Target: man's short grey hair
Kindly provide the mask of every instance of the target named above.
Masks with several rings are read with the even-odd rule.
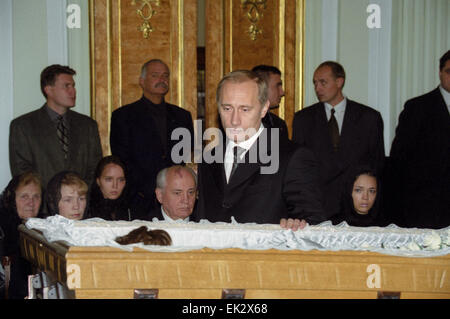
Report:
[[[220,106],[220,101],[222,94],[222,90],[225,83],[229,82],[237,84],[242,83],[249,81],[253,81],[257,84],[258,90],[258,99],[262,107],[268,100],[268,89],[266,81],[260,77],[254,72],[247,70],[237,70],[232,72],[231,72],[224,76],[219,83],[217,88],[216,95],[216,102],[219,108]]]
[[[169,69],[166,63],[160,59],[152,59],[146,62],[145,62],[141,68],[141,73],[140,77],[143,78],[147,77],[146,76],[147,70],[147,66],[152,63],[160,63],[164,65]]]
[[[167,176],[168,172],[173,170],[175,171],[184,170],[190,173],[193,178],[195,183],[195,187],[197,188],[197,175],[190,167],[186,166],[178,165],[173,165],[175,166],[168,167],[163,169],[158,173],[156,181],[156,187],[162,190],[164,190],[167,184]]]

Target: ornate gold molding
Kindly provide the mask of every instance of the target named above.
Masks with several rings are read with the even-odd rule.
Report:
[[[139,30],[143,33],[143,37],[147,39],[148,38],[149,38],[151,32],[153,32],[153,28],[150,23],[150,19],[157,13],[153,8],[152,3],[154,3],[154,5],[159,7],[160,3],[160,0],[132,0],[132,5],[135,6],[137,1],[141,1],[140,8],[136,10],[137,13],[144,21],[140,27],[137,29]],[[148,13],[146,16],[144,12],[147,8]]]
[[[248,30],[249,35],[251,40],[255,41],[258,35],[258,34],[262,34],[262,29],[258,28],[257,24],[264,14],[259,10],[265,9],[267,0],[241,0],[241,5],[242,9],[246,9],[249,4],[250,8],[247,12],[247,17],[251,24]]]
[[[278,55],[279,59],[278,63],[281,74],[282,83],[286,83],[285,78],[285,69],[286,53],[285,55],[286,50],[285,35],[286,30],[285,21],[285,17],[286,5],[285,0],[279,0],[279,50]],[[285,120],[285,98],[281,100],[279,107],[278,112],[279,117]]]

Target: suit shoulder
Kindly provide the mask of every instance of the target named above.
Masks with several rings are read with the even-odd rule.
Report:
[[[95,120],[88,116],[77,112],[75,111],[71,111],[70,109],[70,115],[74,120],[85,123],[88,123],[92,125],[94,124],[97,125],[97,123]]]
[[[410,99],[406,101],[405,106],[405,108],[409,108],[420,107],[421,105],[429,103],[431,101],[435,100],[440,94],[439,88],[438,88],[419,96]]]
[[[273,113],[271,113],[273,116],[274,121],[280,124],[281,125],[286,123],[285,120],[284,120],[277,115]]]
[[[364,113],[364,114],[372,116],[381,118],[381,113],[377,110],[369,106],[353,101],[350,101],[349,99],[348,104],[349,106],[354,108],[354,109]]]
[[[301,110],[297,111],[294,116],[298,118],[311,116],[317,112],[320,108],[322,104],[323,103],[317,103],[306,107]]]
[[[112,112],[113,116],[115,114],[122,114],[126,113],[131,112],[141,104],[141,100],[138,100],[129,104],[124,105],[118,108]]]
[[[372,107],[369,106],[352,100],[348,100],[348,101],[347,105],[351,105],[350,106],[366,112],[372,112],[379,113],[377,110]]]
[[[30,121],[34,121],[39,117],[40,113],[41,110],[39,109],[24,114],[19,116],[11,121],[11,125],[19,125],[23,123],[26,123]]]
[[[191,117],[191,115],[190,111],[184,109],[176,105],[170,104],[171,103],[166,103],[167,108],[171,110],[171,111],[179,114],[186,117],[189,116]]]

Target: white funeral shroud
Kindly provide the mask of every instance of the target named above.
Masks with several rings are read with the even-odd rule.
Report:
[[[329,220],[318,225],[307,225],[304,229],[296,231],[282,229],[279,225],[250,223],[242,224],[238,223],[233,219],[233,223],[212,223],[206,220],[196,223],[155,221],[107,221],[97,218],[78,221],[72,220],[56,215],[45,219],[31,218],[26,223],[27,228],[40,230],[48,242],[63,241],[73,246],[111,246],[131,251],[136,246],[150,251],[169,252],[185,251],[206,248],[218,249],[235,248],[258,250],[272,249],[287,250],[313,250],[330,251],[349,250],[378,252],[391,255],[415,257],[424,257],[441,256],[450,254],[450,226],[446,228],[437,230],[410,228],[401,228],[393,224],[386,227],[353,227],[344,222],[338,225],[333,226]],[[121,245],[114,241],[116,237],[126,235],[131,231],[144,225],[150,230],[155,229],[163,229],[168,232],[172,239],[172,246],[160,246],[139,244]]]

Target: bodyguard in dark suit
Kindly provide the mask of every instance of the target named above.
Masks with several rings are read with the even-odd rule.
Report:
[[[171,141],[171,133],[179,127],[188,129],[193,142],[193,126],[191,113],[177,106],[168,103],[163,99],[169,89],[170,72],[166,64],[162,60],[153,59],[143,65],[139,82],[143,90],[143,95],[141,99],[133,103],[120,107],[112,113],[110,141],[112,154],[120,157],[125,163],[129,171],[130,189],[132,194],[132,209],[142,212],[150,212],[156,205],[155,191],[157,173],[162,169],[175,164],[171,157],[172,148],[179,141]]]
[[[450,108],[450,51],[448,51],[440,58],[440,86],[428,93],[405,102],[404,109],[400,115],[395,137],[392,144],[390,155],[393,165],[392,174],[396,175],[396,184],[395,189],[399,206],[392,213],[394,217],[394,222],[400,226],[407,227],[432,228],[442,228],[450,225]]]
[[[282,98],[285,94],[283,88],[283,84],[281,78],[281,71],[274,66],[262,65],[258,65],[251,70],[267,82],[268,92],[269,106],[269,110],[266,114],[262,120],[263,125],[267,128],[278,128],[279,130],[280,139],[285,140],[289,139],[288,134],[287,126],[284,120],[275,114],[269,111],[278,108]]]
[[[316,94],[320,102],[295,113],[293,124],[293,141],[312,150],[319,162],[320,181],[325,211],[328,220],[339,213],[339,202],[344,180],[350,168],[358,164],[367,164],[376,168],[378,172],[382,170],[384,159],[383,122],[379,112],[369,107],[350,100],[344,97],[342,91],[345,81],[345,72],[341,65],[335,62],[327,61],[318,66],[314,74],[314,83]]]
[[[217,90],[217,100],[221,122],[227,136],[210,152],[204,154],[204,160],[198,167],[199,198],[197,205],[197,218],[212,221],[230,222],[232,216],[237,222],[276,223],[288,219],[288,226],[296,229],[305,225],[304,221],[311,223],[317,223],[324,220],[317,179],[317,166],[311,153],[307,149],[298,147],[289,141],[280,141],[276,133],[264,127],[261,121],[269,107],[266,82],[251,71],[235,71],[222,78]],[[294,221],[303,223],[290,223]]]
[[[102,155],[100,140],[96,121],[86,116],[69,109],[75,106],[76,96],[75,83],[72,76],[76,74],[74,70],[66,66],[52,65],[43,70],[41,74],[41,90],[47,101],[40,109],[21,116],[13,120],[10,125],[9,148],[9,153],[11,173],[15,176],[30,170],[39,174],[42,180],[42,185],[46,186],[48,182],[56,173],[66,170],[75,171],[88,183],[92,181],[95,168]]]

